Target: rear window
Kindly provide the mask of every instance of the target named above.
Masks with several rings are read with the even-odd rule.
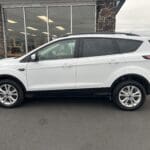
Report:
[[[119,51],[115,46],[114,41],[113,39],[103,38],[86,38],[88,39],[83,39],[83,47],[82,56],[85,57],[99,56],[108,55],[115,54],[119,53]]]
[[[135,51],[141,46],[142,42],[143,41],[132,40],[122,39],[118,39],[116,40],[121,53],[126,53]]]

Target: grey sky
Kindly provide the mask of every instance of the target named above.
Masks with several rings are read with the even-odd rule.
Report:
[[[138,33],[144,35],[150,36],[150,0],[126,0],[125,4],[124,5],[121,9],[117,16],[116,30],[122,32],[127,32]]]

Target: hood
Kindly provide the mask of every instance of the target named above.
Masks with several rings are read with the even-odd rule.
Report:
[[[2,58],[4,59],[0,59],[0,65],[12,65],[17,63],[18,61],[18,59],[14,58]]]

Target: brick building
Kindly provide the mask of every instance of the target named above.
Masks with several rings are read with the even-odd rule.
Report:
[[[73,33],[74,34],[78,33],[99,32],[113,32],[115,29],[115,19],[116,15],[122,6],[125,0],[10,0],[0,0],[0,7],[1,5],[0,14],[0,57],[16,57],[22,55],[35,48],[53,39],[64,35]]]

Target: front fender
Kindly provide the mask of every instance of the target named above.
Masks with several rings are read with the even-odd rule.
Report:
[[[27,90],[27,88],[26,73],[26,71],[24,71],[22,72],[17,69],[7,69],[1,68],[0,71],[0,76],[6,76],[4,75],[9,76],[10,76],[15,78],[19,80],[24,86]]]

